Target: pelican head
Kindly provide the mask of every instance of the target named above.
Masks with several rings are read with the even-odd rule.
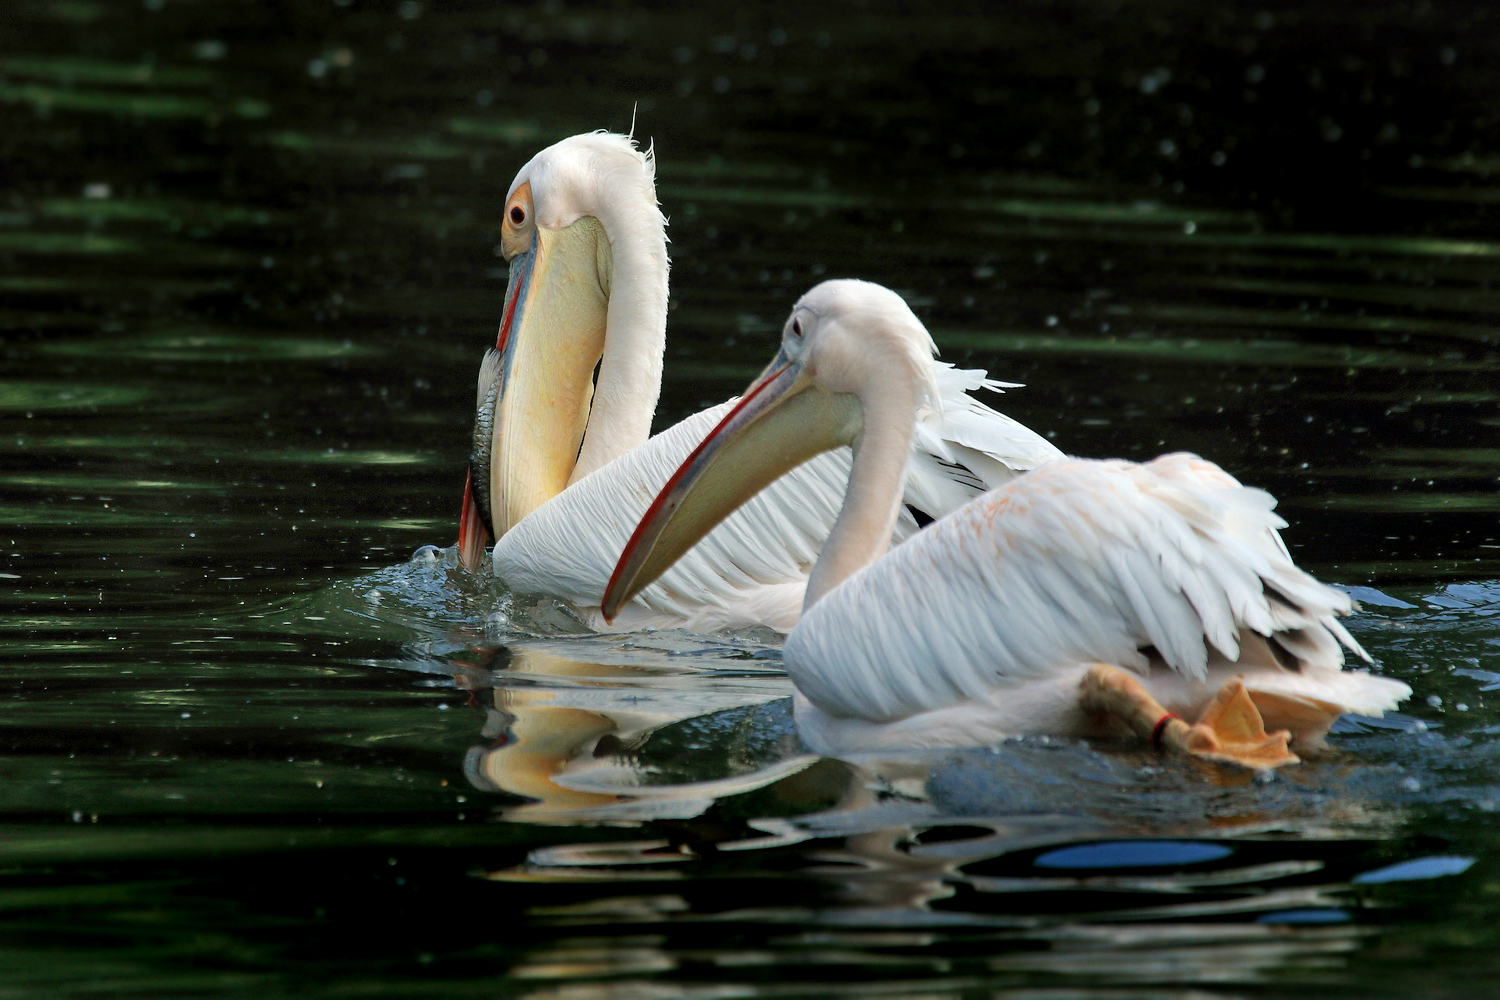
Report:
[[[823,452],[847,445],[856,448],[856,471],[881,467],[869,474],[898,482],[890,503],[846,505],[830,535],[858,535],[877,557],[889,540],[916,417],[923,405],[935,405],[938,395],[931,371],[932,339],[904,301],[891,290],[861,280],[830,280],[815,287],[800,299],[786,321],[778,354],[735,405],[667,481],[622,552],[600,606],[609,619],[737,507],[784,473]],[[829,563],[830,541],[809,582],[805,607],[853,571],[855,558],[870,559],[871,551]],[[851,475],[850,496],[862,488]]]
[[[613,438],[646,438],[659,387],[667,292],[664,220],[655,203],[653,159],[625,136],[593,133],[568,138],[541,151],[515,175],[504,202],[500,251],[511,266],[497,342],[481,367],[474,437],[460,528],[459,553],[465,566],[476,569],[487,543],[619,450]]]

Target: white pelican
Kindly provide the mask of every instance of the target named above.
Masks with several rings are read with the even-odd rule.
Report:
[[[471,569],[480,562],[488,535],[498,538],[492,559],[496,575],[514,591],[563,597],[601,624],[595,609],[620,549],[668,475],[727,410],[729,402],[695,415],[647,440],[659,392],[667,312],[666,224],[655,202],[653,158],[624,136],[596,133],[568,138],[540,152],[518,172],[507,195],[501,242],[511,270],[497,343],[481,370],[474,447],[460,530],[460,556]],[[621,615],[618,628],[686,625],[697,629],[764,623],[785,632],[799,617],[807,574],[837,513],[851,458],[847,449],[812,461],[739,512]],[[968,390],[1005,387],[981,372],[928,362],[941,406],[924,415],[910,451],[904,498],[913,509],[935,518],[1014,475],[1060,455],[1055,447],[1025,427],[968,397]],[[892,529],[897,542],[915,533],[918,522],[905,510]]]
[[[735,504],[789,466],[824,450],[851,444],[855,456],[844,503],[806,587],[804,615],[785,643],[784,663],[795,684],[797,725],[811,748],[823,753],[919,746],[980,745],[1021,734],[1089,734],[1105,724],[1202,754],[1264,767],[1289,762],[1288,736],[1314,747],[1342,711],[1378,715],[1411,693],[1403,682],[1343,669],[1343,647],[1369,659],[1336,618],[1353,610],[1351,598],[1296,568],[1279,537],[1273,499],[1196,456],[1174,453],[1147,464],[1060,458],[985,494],[886,554],[917,413],[938,399],[929,369],[932,339],[897,294],[869,282],[829,281],[803,296],[786,323],[779,355],[671,478],[622,554],[600,607],[606,617],[665,569]]]

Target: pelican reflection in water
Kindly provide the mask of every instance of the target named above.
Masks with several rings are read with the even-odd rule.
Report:
[[[797,753],[791,733],[755,732],[757,743],[769,742],[770,753],[760,752],[752,765],[726,766],[712,776],[673,781],[660,768],[674,755],[669,736],[658,735],[690,721],[740,713],[731,729],[716,727],[708,757],[726,761],[733,753],[733,732],[755,721],[757,711],[786,697],[785,678],[765,668],[726,679],[722,671],[639,665],[639,649],[632,656],[606,657],[598,650],[559,642],[518,645],[507,650],[506,667],[484,679],[480,693],[490,699],[484,731],[486,742],[471,749],[464,764],[467,777],[476,788],[524,797],[527,801],[505,808],[507,819],[541,823],[571,823],[696,817],[717,800],[768,785],[806,769],[817,758]],[[655,763],[641,765],[637,751],[656,739]],[[700,747],[677,755],[696,754],[700,765],[705,752]]]
[[[770,670],[722,676],[722,650],[679,672],[641,664],[584,640],[517,644],[490,678],[494,693],[482,743],[469,752],[464,769],[477,789],[532,797],[499,806],[505,819],[546,825],[522,862],[487,872],[487,878],[526,886],[570,885],[565,901],[540,893],[528,919],[582,928],[621,919],[655,925],[634,953],[650,975],[692,961],[703,930],[733,922],[741,949],[752,949],[760,932],[828,951],[828,962],[860,964],[911,938],[903,961],[948,977],[1065,973],[1073,983],[1170,968],[1173,982],[1250,982],[1306,965],[1332,975],[1380,925],[1361,920],[1363,883],[1399,857],[1399,774],[1391,774],[1383,798],[1367,774],[1328,765],[1315,783],[1259,782],[1247,772],[1188,762],[1163,770],[1144,768],[1142,753],[1098,753],[1080,742],[1021,740],[996,748],[857,755],[842,761],[801,754],[773,700],[788,690],[787,680]],[[548,952],[526,958],[559,974],[576,955]],[[687,754],[688,732],[736,734]],[[693,690],[703,694],[691,707],[678,696]],[[588,834],[570,840],[560,826]]]

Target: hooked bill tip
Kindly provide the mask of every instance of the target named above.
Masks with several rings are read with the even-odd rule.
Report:
[[[460,564],[470,572],[479,572],[490,536],[474,498],[472,472],[465,488],[460,518],[457,551]]]

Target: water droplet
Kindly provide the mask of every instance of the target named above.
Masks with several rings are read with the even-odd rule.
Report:
[[[1171,72],[1167,67],[1159,66],[1141,78],[1139,85],[1141,92],[1148,95],[1153,95],[1171,80]]]

